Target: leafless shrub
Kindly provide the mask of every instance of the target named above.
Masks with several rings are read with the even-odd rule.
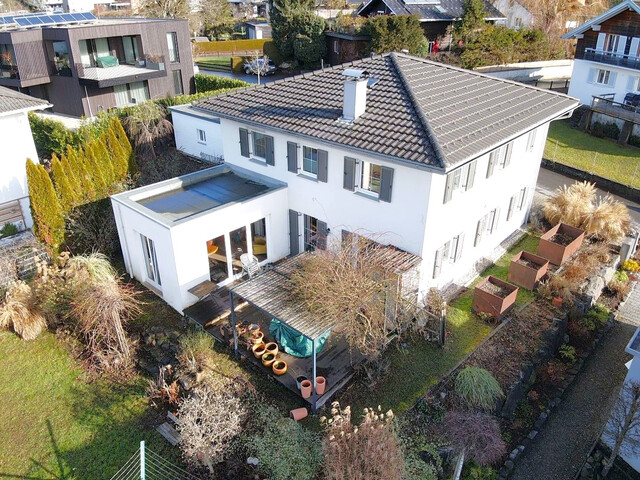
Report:
[[[153,102],[145,102],[130,110],[130,114],[123,120],[123,126],[127,132],[128,136],[133,140],[134,147],[137,154],[144,158],[147,157],[153,159],[157,158],[156,149],[156,143],[169,136],[173,131],[173,125],[167,118],[167,112],[163,107]]]
[[[612,411],[609,419],[603,431],[603,437],[606,442],[612,449],[612,453],[602,472],[602,476],[606,477],[616,458],[620,453],[624,453],[628,455],[634,456],[640,453],[640,383],[633,381],[624,384]]]
[[[46,327],[46,321],[44,317],[40,312],[36,303],[32,290],[29,285],[22,281],[18,281],[11,284],[5,296],[4,304],[0,308],[0,328],[12,328],[23,340],[34,340]]]
[[[155,380],[148,380],[146,392],[151,404],[157,407],[161,405],[168,405],[174,407],[179,404],[180,389],[178,385],[177,381],[173,380],[173,369],[171,365],[166,365],[159,368],[158,378]]]
[[[460,453],[464,452],[467,459],[472,460],[483,467],[493,464],[502,459],[506,451],[506,446],[500,435],[500,429],[497,420],[489,414],[460,411],[451,411],[446,414],[445,419],[446,430],[455,449]]]
[[[366,480],[376,478],[383,478],[387,480],[400,480],[404,472],[404,462],[400,442],[393,428],[394,415],[390,409],[386,414],[382,412],[380,407],[376,410],[369,408],[365,408],[363,422],[358,426],[352,425],[350,407],[341,409],[338,402],[333,402],[330,419],[322,418],[326,426],[326,437],[323,444],[325,460],[325,478],[332,480]]]
[[[184,457],[188,463],[198,466],[202,465],[208,468],[210,473],[214,473],[214,465],[222,461],[231,442],[241,431],[242,423],[246,415],[246,408],[237,397],[223,390],[216,391],[207,385],[203,385],[195,390],[193,395],[183,400],[178,410],[178,415],[180,422],[178,429],[180,433],[180,447]]]
[[[613,278],[606,287],[613,293],[614,293],[619,300],[623,300],[629,293],[631,288],[629,283]]]
[[[444,298],[440,292],[437,288],[430,288],[427,294],[425,303],[429,312],[434,313],[432,314],[440,315],[442,311],[446,308],[446,303]]]

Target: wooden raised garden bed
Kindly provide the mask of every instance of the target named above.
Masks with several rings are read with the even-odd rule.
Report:
[[[585,234],[584,230],[561,223],[552,228],[541,236],[537,252],[538,255],[547,259],[553,264],[559,266],[579,249],[584,239]]]
[[[508,280],[513,283],[529,290],[533,290],[538,282],[545,276],[548,270],[549,262],[546,258],[541,257],[525,251],[522,251],[514,256],[510,264],[508,275]]]
[[[518,292],[517,286],[492,276],[488,276],[479,283],[475,288],[472,310],[477,313],[484,313],[490,315],[495,318],[499,317],[515,304]]]

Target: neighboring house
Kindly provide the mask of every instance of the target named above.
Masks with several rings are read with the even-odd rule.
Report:
[[[3,17],[7,25],[0,33],[0,85],[15,88],[36,97],[44,99],[54,104],[53,111],[74,116],[91,116],[114,107],[130,106],[149,99],[194,92],[193,67],[188,21],[179,19],[149,19],[139,18],[117,19],[97,19],[90,14],[66,14],[54,16]],[[46,22],[39,27],[36,19]]]
[[[271,25],[267,22],[250,21],[245,23],[246,27],[247,37],[249,39],[263,39],[272,38],[272,32]]]
[[[7,223],[13,223],[21,230],[32,227],[33,223],[29,207],[29,196],[26,172],[26,160],[31,159],[37,163],[38,158],[28,118],[28,112],[52,107],[47,102],[15,91],[4,87],[0,87],[0,144],[2,144],[2,156],[0,160],[0,227]]]
[[[367,35],[363,35],[325,31],[326,51],[325,57],[329,65],[336,65],[350,61],[356,60],[363,57],[363,53],[367,51],[371,38]]]
[[[516,0],[493,0],[491,3],[497,10],[503,13],[506,18],[504,22],[498,21],[495,24],[502,24],[509,28],[517,30],[521,28],[531,28],[534,22],[534,18],[532,13],[520,3]]]
[[[219,121],[225,165],[221,167],[236,173],[227,189],[223,178],[208,186],[205,172],[112,197],[128,273],[151,285],[156,271],[162,280],[153,287],[179,312],[199,299],[188,291],[206,280],[221,284],[238,277],[238,253],[254,252],[262,262],[273,262],[286,255],[341,242],[353,232],[421,257],[419,291],[424,294],[429,287],[444,287],[467,276],[477,262],[491,256],[499,245],[527,220],[550,121],[570,114],[579,103],[573,98],[402,54],[392,53],[206,99],[194,105],[172,108],[176,138],[198,138]],[[180,201],[171,201],[184,184],[193,185]],[[210,145],[202,144],[201,151],[214,151]],[[215,191],[236,192],[226,197]],[[254,200],[258,187],[261,198]]]
[[[622,102],[627,92],[640,90],[640,5],[632,0],[626,0],[564,35],[564,39],[577,39],[574,66],[569,94],[578,98],[582,104],[591,105],[594,96],[605,95],[612,95],[615,101]]]
[[[359,15],[368,17],[378,15],[417,15],[420,19],[421,24],[428,40],[432,41],[445,35],[448,27],[461,17],[463,10],[463,0],[368,0],[355,12]],[[489,1],[485,0],[486,21],[493,23],[504,23],[506,19],[505,15],[492,5]]]

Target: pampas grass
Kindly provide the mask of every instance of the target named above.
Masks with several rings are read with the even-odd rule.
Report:
[[[0,309],[0,327],[5,328],[12,328],[23,340],[34,340],[46,327],[46,321],[44,317],[38,310],[34,302],[34,297],[31,288],[24,281],[20,281],[12,283],[6,294],[5,302]]]

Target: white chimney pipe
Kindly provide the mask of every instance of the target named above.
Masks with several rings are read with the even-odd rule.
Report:
[[[363,114],[366,109],[366,100],[368,77],[368,72],[354,69],[345,69],[342,74],[345,78],[344,83],[343,112],[342,121],[352,122]]]

